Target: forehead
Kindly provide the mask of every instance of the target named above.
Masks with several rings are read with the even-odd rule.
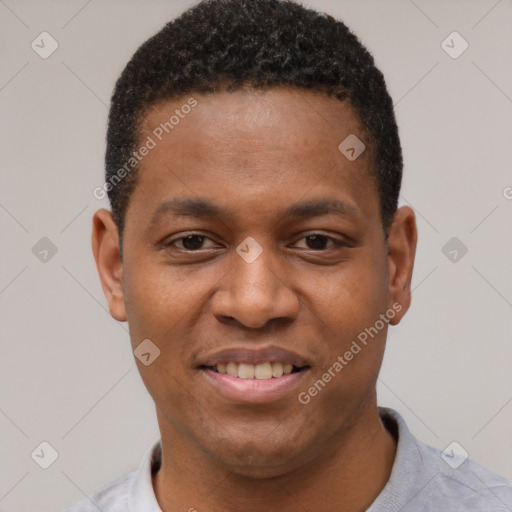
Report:
[[[269,89],[243,89],[232,92],[222,91],[210,94],[192,94],[154,104],[142,120],[143,134],[151,134],[159,140],[163,137],[168,145],[181,144],[194,132],[193,142],[201,145],[213,143],[211,150],[221,150],[237,144],[237,153],[274,149],[283,149],[293,144],[297,153],[303,147],[303,154],[309,154],[314,147],[321,151],[337,149],[341,138],[353,134],[365,139],[364,129],[355,111],[348,100],[342,101],[318,91],[310,91],[287,87],[278,87]],[[221,141],[225,144],[222,148],[218,146]],[[197,137],[200,131],[201,139]]]
[[[139,145],[143,145],[150,141],[151,149],[139,164],[139,195],[144,194],[144,200],[151,202],[157,198],[166,202],[176,197],[207,197],[212,200],[241,206],[240,202],[256,207],[274,202],[295,202],[309,193],[320,194],[330,193],[332,197],[354,205],[370,193],[376,202],[375,184],[370,172],[372,161],[371,149],[368,144],[360,156],[352,161],[339,148],[347,138],[356,137],[364,143],[368,141],[360,120],[348,101],[342,101],[322,93],[283,87],[265,90],[245,90],[207,94],[192,94],[154,104],[143,119]],[[335,197],[337,192],[345,197]]]

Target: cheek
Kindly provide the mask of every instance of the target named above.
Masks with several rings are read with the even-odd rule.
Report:
[[[204,289],[190,285],[190,281],[183,272],[164,265],[152,265],[147,262],[143,265],[126,265],[125,292],[125,299],[132,349],[136,350],[142,341],[148,339],[157,346],[158,355],[148,366],[136,357],[135,360],[141,377],[147,390],[157,404],[167,404],[163,409],[163,413],[176,421],[176,411],[181,411],[180,415],[186,415],[187,408],[190,408],[190,391],[185,384],[193,377],[192,367],[189,363],[188,347],[194,323],[193,319],[204,294]]]
[[[382,256],[378,257],[371,254],[367,250],[367,254],[363,253],[335,271],[326,272],[323,278],[308,279],[303,282],[309,291],[308,295],[312,298],[312,310],[332,329],[333,333],[341,333],[352,337],[365,328],[373,325],[381,313],[385,313],[388,303],[388,279],[386,258]]]
[[[148,262],[146,264],[126,266],[124,289],[124,295],[128,321],[133,342],[140,338],[154,338],[162,341],[171,337],[172,330],[178,327],[185,314],[191,310],[192,304],[197,303],[201,290],[190,282],[180,271],[163,265],[155,265]]]
[[[382,319],[381,315],[386,315],[388,304],[387,263],[384,252],[380,254],[361,251],[361,255],[336,272],[331,272],[323,281],[323,286],[312,287],[310,282],[310,297],[314,297],[311,304],[312,313],[317,319],[316,324],[321,330],[320,336],[326,341],[322,367],[318,373],[331,372],[335,378],[326,375],[326,380],[332,378],[333,384],[329,386],[332,393],[340,393],[357,396],[368,391],[373,384],[381,364],[385,346],[388,322]]]
[[[218,280],[218,272],[202,272],[200,280],[197,273],[181,268],[172,268],[168,265],[151,263],[146,257],[145,263],[140,265],[126,265],[125,292],[125,299],[131,342],[133,351],[144,340],[149,339],[158,347],[159,355],[151,365],[147,366],[136,360],[142,378],[151,395],[167,400],[172,396],[172,401],[178,408],[180,403],[188,401],[188,395],[182,383],[195,378],[192,357],[201,341],[205,339],[202,332],[203,320],[212,288]]]

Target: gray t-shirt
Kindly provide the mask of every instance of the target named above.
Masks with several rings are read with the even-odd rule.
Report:
[[[456,450],[450,448],[443,453],[415,439],[409,431],[403,418],[394,410],[387,408],[379,408],[379,414],[385,426],[397,439],[397,451],[391,475],[386,485],[367,512],[465,512],[469,511],[496,512],[512,512],[512,483],[488,471],[473,461],[466,459]],[[70,508],[66,512],[123,512],[161,512],[152,487],[152,471],[156,471],[160,465],[161,447],[159,439],[146,453],[138,469],[121,477],[97,490]],[[192,504],[191,509],[201,510],[200,504]]]

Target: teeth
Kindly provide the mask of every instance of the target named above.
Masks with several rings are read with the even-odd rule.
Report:
[[[282,363],[278,362],[274,362],[273,364],[272,362],[272,375],[274,378],[278,378],[282,376],[284,372]]]
[[[262,380],[266,380],[271,379],[273,375],[272,366],[269,362],[261,364],[255,366],[255,369],[254,374],[256,379]]]
[[[218,373],[225,374],[243,379],[247,379],[268,380],[272,378],[278,378],[291,373],[293,369],[293,365],[288,363],[283,365],[281,362],[267,362],[256,365],[243,363],[238,364],[234,362],[230,362],[226,364],[222,363],[217,364],[215,368]]]
[[[238,377],[244,379],[253,379],[255,374],[255,366],[251,364],[243,364],[243,363],[238,365]]]
[[[230,362],[227,365],[226,370],[227,368],[227,374],[231,376],[238,376],[238,366],[236,363]]]

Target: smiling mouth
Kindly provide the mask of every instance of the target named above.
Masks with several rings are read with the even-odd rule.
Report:
[[[300,372],[309,368],[309,366],[296,366],[290,363],[272,362],[266,362],[254,365],[245,363],[227,362],[229,363],[219,363],[213,366],[201,366],[200,369],[210,370],[218,374],[222,374],[241,379],[248,380],[266,380],[277,379],[290,374]]]

